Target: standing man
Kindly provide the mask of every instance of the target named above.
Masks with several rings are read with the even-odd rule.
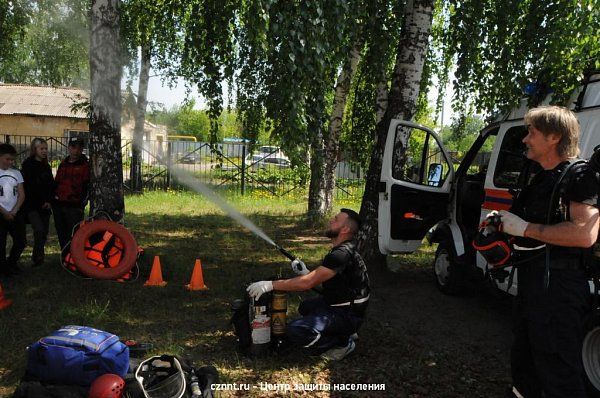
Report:
[[[0,260],[0,275],[9,276],[19,274],[21,271],[17,264],[20,257],[26,245],[26,233],[25,224],[22,215],[19,211],[24,201],[25,197],[22,174],[17,170],[13,168],[16,155],[16,150],[11,144],[1,143],[0,148]],[[6,256],[6,251],[7,235],[12,237],[13,243],[8,258]]]
[[[298,276],[291,279],[271,281],[262,281],[251,284],[247,289],[250,295],[257,299],[263,294],[273,290],[282,291],[305,291],[322,284],[322,292],[320,296],[303,301],[298,310],[302,317],[291,322],[286,329],[290,341],[307,349],[311,354],[319,354],[326,359],[341,360],[354,350],[356,333],[363,321],[370,293],[369,280],[365,263],[357,252],[352,240],[360,227],[361,219],[355,211],[348,209],[341,209],[340,213],[331,219],[325,234],[332,242],[332,248],[322,261],[322,265],[310,272],[300,260],[292,261],[292,269]]]
[[[90,179],[90,172],[87,157],[82,153],[84,144],[83,138],[77,137],[73,137],[69,140],[68,149],[69,155],[60,163],[55,179],[56,186],[53,206],[54,220],[60,246],[62,251],[70,241],[73,227],[83,220],[84,216],[84,209],[87,203],[88,197],[88,187]]]
[[[501,211],[503,231],[516,237],[514,244],[517,261],[525,261],[518,269],[518,293],[516,298],[514,336],[511,359],[513,385],[512,397],[567,397],[574,398],[586,396],[581,355],[583,332],[583,318],[590,304],[590,291],[583,263],[585,253],[597,239],[599,212],[595,207],[598,188],[594,175],[587,166],[572,173],[556,207],[552,212],[550,226],[547,222],[550,197],[557,181],[571,158],[578,155],[579,125],[574,113],[563,107],[547,106],[530,110],[524,118],[529,132],[523,140],[527,148],[527,158],[538,163],[542,168],[516,198],[510,211]],[[550,249],[549,272],[547,272],[545,251],[548,244]]]

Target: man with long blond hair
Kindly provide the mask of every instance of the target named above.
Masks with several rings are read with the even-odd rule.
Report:
[[[550,203],[553,191],[571,160],[578,155],[579,124],[573,112],[563,107],[547,106],[530,110],[525,117],[528,133],[523,140],[527,148],[526,157],[543,168],[516,197],[509,212],[501,211],[503,231],[515,237],[514,248],[518,263],[518,293],[516,297],[514,339],[511,355],[513,385],[511,397],[585,397],[586,393],[581,355],[583,332],[583,319],[590,306],[590,293],[587,275],[583,263],[587,251],[595,242],[598,235],[597,182],[591,169],[586,165],[572,169],[566,175],[565,184],[561,184],[559,199]]]

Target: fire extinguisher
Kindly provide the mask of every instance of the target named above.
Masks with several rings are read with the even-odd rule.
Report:
[[[238,343],[238,351],[245,355],[259,356],[273,350],[281,354],[288,345],[286,340],[287,294],[282,291],[276,291],[263,294],[256,300],[244,291],[244,298],[235,300],[231,304],[232,315],[231,320]]]
[[[250,353],[256,356],[265,354],[269,350],[271,341],[271,322],[270,309],[272,297],[271,293],[264,294],[257,300],[251,297],[250,299],[249,312],[251,335],[251,342]]]

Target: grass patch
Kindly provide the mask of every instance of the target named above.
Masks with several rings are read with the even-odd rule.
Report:
[[[75,278],[63,270],[59,263],[59,255],[53,225],[47,247],[47,263],[35,270],[28,267],[30,251],[24,253],[21,263],[27,272],[3,286],[14,304],[0,314],[0,396],[8,396],[25,370],[25,347],[51,331],[67,324],[86,325],[113,332],[122,338],[154,343],[154,353],[189,354],[197,365],[214,364],[219,369],[224,383],[330,383],[330,366],[320,359],[274,357],[256,361],[238,356],[235,349],[235,337],[229,324],[231,300],[242,296],[246,285],[251,281],[275,275],[291,276],[288,261],[264,241],[249,232],[224,214],[218,207],[192,192],[152,192],[126,198],[126,224],[145,251],[139,280],[128,284]],[[302,221],[306,206],[305,199],[256,195],[228,195],[236,208],[246,215],[274,241],[312,265],[316,265],[328,250],[329,242],[315,229]],[[188,292],[183,287],[189,280],[196,257],[202,259],[205,281],[211,290],[201,292]],[[160,255],[164,279],[169,283],[165,288],[146,288],[142,286],[149,273],[152,258]],[[242,396],[293,396],[285,393],[269,393],[256,389]],[[288,298],[292,317],[302,294],[290,294]],[[358,203],[347,200],[338,202],[336,206],[359,208]],[[231,390],[221,396],[240,396]],[[329,396],[324,392],[309,396]]]

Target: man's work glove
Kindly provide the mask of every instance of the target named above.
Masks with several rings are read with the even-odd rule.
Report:
[[[263,295],[261,294],[267,293],[273,290],[273,286],[272,281],[260,281],[258,282],[252,283],[249,287],[248,285],[247,291],[251,297],[252,297],[256,300],[257,300]]]
[[[300,276],[308,274],[310,272],[302,261],[296,258],[291,262],[291,266],[292,270],[295,274]]]
[[[516,236],[523,237],[526,229],[529,223],[525,221],[518,216],[502,209],[499,213],[501,215],[502,225],[502,231],[510,235]]]

